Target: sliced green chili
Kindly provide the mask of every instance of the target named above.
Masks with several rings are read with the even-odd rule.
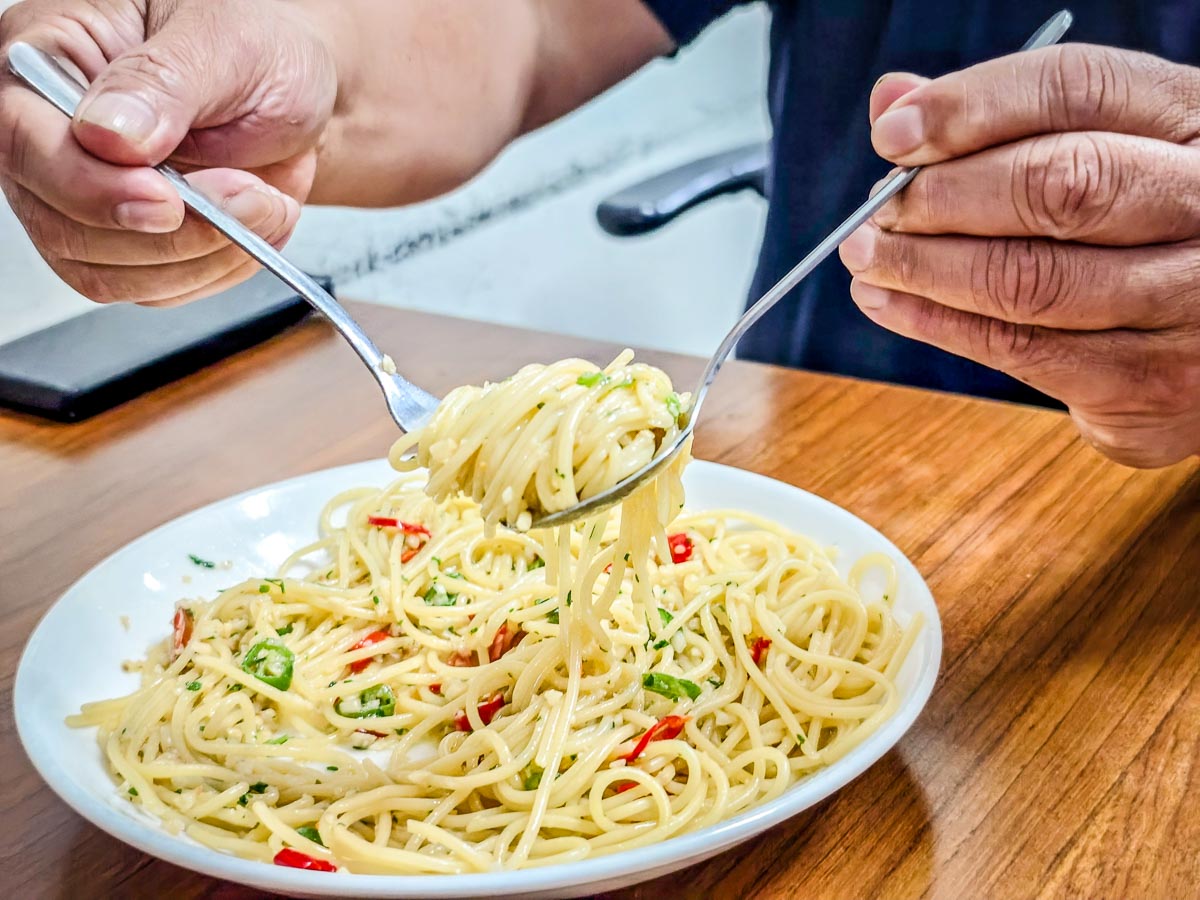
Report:
[[[454,606],[458,595],[450,593],[439,583],[435,582],[429,588],[424,595],[423,599],[427,605],[438,606]]]
[[[659,694],[673,700],[679,700],[684,693],[693,700],[698,698],[701,692],[701,688],[693,682],[663,673],[647,673],[643,678],[642,682],[645,689]]]
[[[377,685],[361,692],[355,697],[339,699],[335,704],[335,708],[338,714],[351,718],[362,718],[385,717],[393,715],[395,711],[395,699],[392,689],[387,685]]]
[[[288,690],[292,680],[295,657],[291,650],[275,639],[267,639],[254,644],[247,654],[242,664],[242,669],[267,684],[280,690]]]

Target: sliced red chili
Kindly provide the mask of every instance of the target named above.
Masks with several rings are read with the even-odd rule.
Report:
[[[524,638],[525,633],[519,628],[512,632],[507,622],[500,626],[489,647],[489,661],[493,662],[497,660],[514,647]]]
[[[337,872],[337,866],[330,862],[318,859],[291,848],[283,848],[275,856],[273,860],[274,864],[287,867],[326,872]]]
[[[362,649],[368,647],[385,640],[392,636],[388,630],[378,630],[365,636],[353,645],[350,649],[352,651]],[[373,657],[367,657],[350,663],[349,668],[354,673],[360,673],[368,667]]]
[[[191,611],[182,607],[176,609],[173,620],[173,653],[176,657],[189,642],[192,636],[194,624],[194,617]]]
[[[605,567],[603,571],[604,573],[609,574],[611,573],[612,569],[612,563],[608,563]]]
[[[455,667],[470,667],[478,665],[476,651],[462,650],[455,650],[447,657],[447,665]]]
[[[626,763],[632,763],[643,753],[650,742],[654,740],[666,740],[676,738],[682,731],[688,720],[688,717],[669,715],[660,720],[642,735],[632,752],[625,757]]]
[[[476,706],[479,717],[484,725],[489,725],[499,710],[506,704],[502,693],[496,693],[489,699]],[[460,710],[455,717],[455,730],[469,732],[474,730],[465,710]]]
[[[355,729],[356,733],[360,733],[373,736],[377,738],[382,738],[387,737],[387,734],[367,729]]]
[[[405,535],[418,535],[430,537],[431,533],[428,528],[420,524],[409,523],[392,517],[369,515],[368,524],[377,527],[384,527],[399,528]]]
[[[694,544],[690,537],[685,533],[676,533],[668,536],[668,544],[670,551],[672,562],[677,564],[685,562],[691,559],[694,551]]]
[[[436,695],[441,696],[442,692],[442,685],[439,683],[434,683],[429,686],[430,691]]]
[[[761,663],[772,643],[771,639],[764,637],[756,637],[751,643],[750,652],[753,663],[757,666]]]
[[[384,528],[398,528],[404,535],[422,537],[426,540],[418,542],[416,546],[406,546],[401,555],[400,559],[401,563],[409,562],[420,550],[431,536],[430,529],[418,523],[409,523],[394,517],[370,515],[367,520],[369,525]]]
[[[614,786],[616,793],[623,793],[637,786],[637,781],[627,780],[614,784]]]

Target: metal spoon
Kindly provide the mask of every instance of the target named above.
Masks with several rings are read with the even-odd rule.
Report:
[[[365,363],[383,391],[390,414],[402,431],[411,431],[423,427],[437,407],[439,399],[394,373],[394,368],[343,307],[315,281],[286,259],[272,246],[195,189],[172,167],[164,163],[155,167],[177,191],[185,204],[260,263],[326,317]],[[51,56],[27,44],[18,42],[8,49],[8,67],[14,75],[69,117],[73,117],[86,89]]]
[[[693,432],[701,405],[721,366],[742,336],[771,308],[822,262],[848,237],[913,180],[922,167],[899,169],[889,177],[875,194],[865,202],[747,310],[724,338],[708,363],[693,393],[682,431],[670,444],[662,447],[649,463],[614,486],[566,509],[542,516],[531,523],[534,528],[557,526],[598,512],[615,504],[660,472],[680,451]],[[1074,16],[1067,10],[1062,10],[1052,17],[1033,34],[1020,51],[1039,49],[1057,43],[1071,26]]]

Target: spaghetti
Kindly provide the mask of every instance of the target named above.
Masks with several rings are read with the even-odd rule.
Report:
[[[136,664],[143,685],[127,697],[88,704],[70,724],[94,727],[119,788],[172,829],[219,850],[285,865],[366,873],[447,874],[563,863],[648,844],[720,821],[780,794],[797,779],[844,756],[890,715],[899,703],[895,677],[921,623],[901,627],[893,614],[898,575],[887,556],[865,556],[842,578],[828,553],[806,538],[749,513],[720,510],[681,514],[683,458],[613,511],[574,525],[528,533],[495,526],[498,520],[595,489],[645,454],[641,432],[672,428],[651,406],[665,407],[670,384],[648,367],[646,390],[626,385],[610,430],[575,421],[577,362],[521,372],[521,396],[506,398],[505,415],[460,428],[440,415],[418,441],[457,440],[447,456],[427,448],[434,474],[406,473],[385,489],[352,489],[332,499],[321,515],[318,540],[287,559],[278,578],[248,580],[208,600],[180,604],[173,635]],[[455,455],[484,422],[508,435],[509,451]],[[567,489],[545,479],[544,468],[571,464]],[[606,447],[554,445],[569,425],[575,440],[609,441]],[[509,468],[508,454],[534,452],[534,458]],[[866,587],[871,570],[882,574],[882,591]],[[556,386],[525,397],[532,382]],[[549,409],[558,425],[534,425]]]

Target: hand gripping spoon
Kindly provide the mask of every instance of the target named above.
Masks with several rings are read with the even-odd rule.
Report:
[[[568,508],[544,515],[534,520],[531,527],[538,528],[561,525],[596,513],[615,504],[635,490],[648,479],[655,477],[676,456],[693,433],[701,405],[721,366],[744,334],[770,309],[808,275],[848,237],[913,180],[922,167],[900,168],[885,181],[877,192],[856,210],[745,312],[725,337],[709,361],[692,394],[690,408],[685,412],[682,430],[671,443],[660,447],[652,460],[614,486]],[[1021,51],[1038,49],[1058,43],[1074,20],[1069,11],[1063,9],[1042,25],[1022,47]]]
[[[326,317],[368,367],[383,391],[391,417],[402,430],[411,431],[424,426],[437,406],[440,400],[396,374],[394,365],[379,350],[342,306],[315,281],[286,259],[268,243],[191,186],[175,169],[164,163],[155,167],[178,192],[185,205],[249,254]],[[25,43],[15,43],[8,49],[8,67],[14,75],[69,117],[73,117],[86,89],[51,56]]]

